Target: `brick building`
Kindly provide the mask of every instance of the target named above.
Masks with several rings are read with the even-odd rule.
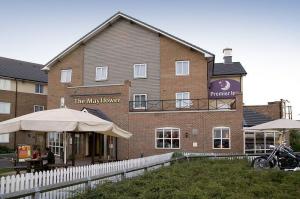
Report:
[[[86,111],[105,119],[113,121],[119,126],[134,135],[128,140],[100,135],[96,137],[96,152],[99,156],[120,159],[132,158],[174,151],[209,152],[244,152],[243,119],[243,78],[246,72],[240,62],[232,62],[232,49],[224,49],[224,63],[216,63],[214,54],[122,13],[117,13],[106,21],[73,44],[46,64],[43,70],[48,71],[48,100],[47,105],[49,109],[65,106],[69,108]],[[76,140],[69,142],[76,145],[76,156],[83,157],[90,155],[92,138],[89,133],[76,134]],[[48,144],[58,156],[62,154],[62,134],[58,132],[48,133]]]
[[[44,66],[43,65],[0,57],[0,121],[2,121],[26,114],[46,109],[47,105],[47,74],[40,69]],[[41,146],[45,146],[45,141],[43,134],[31,132],[18,132],[14,134],[6,134],[0,135],[0,145],[9,147],[10,148],[14,148],[15,144],[38,144]]]

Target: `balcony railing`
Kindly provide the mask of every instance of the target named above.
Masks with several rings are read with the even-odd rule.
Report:
[[[234,98],[232,99],[189,99],[175,100],[177,99],[169,100],[158,100],[136,101],[129,101],[129,111],[132,112],[143,112],[164,111],[182,111],[203,110],[232,110],[236,109],[236,99]]]

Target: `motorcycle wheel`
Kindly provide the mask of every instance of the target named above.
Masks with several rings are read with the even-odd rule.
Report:
[[[268,169],[272,167],[271,163],[269,161],[268,162],[266,157],[265,157],[259,157],[255,158],[252,162],[252,164],[251,164],[254,169]]]

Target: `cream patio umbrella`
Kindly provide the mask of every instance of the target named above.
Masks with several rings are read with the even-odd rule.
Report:
[[[13,132],[25,130],[26,131],[32,131],[47,132],[51,131],[64,132],[92,132],[104,134],[106,135],[128,139],[132,136],[132,134],[120,128],[112,122],[107,121],[93,115],[89,113],[66,108],[60,108],[58,109],[54,109],[36,112],[32,113],[8,120],[0,122],[0,134],[5,134]],[[64,136],[64,149],[66,150],[66,133]],[[66,164],[66,152],[64,154],[64,161]]]
[[[276,120],[275,120],[261,124],[255,126],[244,128],[244,130],[256,130],[260,131],[267,130],[272,130],[281,131],[284,133],[288,130],[300,130],[300,121],[293,120],[289,119],[278,119]],[[284,138],[285,140],[285,135]]]

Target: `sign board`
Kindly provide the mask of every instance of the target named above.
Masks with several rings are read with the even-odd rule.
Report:
[[[107,104],[116,103],[120,103],[120,99],[118,98],[111,98],[105,97],[101,97],[99,98],[75,98],[74,101],[75,104]]]
[[[17,148],[17,156],[18,160],[22,162],[23,161],[25,161],[27,159],[31,159],[32,151],[32,150],[30,145],[25,145],[26,144],[22,145],[18,145]]]
[[[221,80],[216,80],[211,82],[210,84],[209,93],[209,98],[212,99],[227,99],[235,97],[236,93],[240,92],[241,91],[241,87],[240,82],[230,79],[219,79]]]

